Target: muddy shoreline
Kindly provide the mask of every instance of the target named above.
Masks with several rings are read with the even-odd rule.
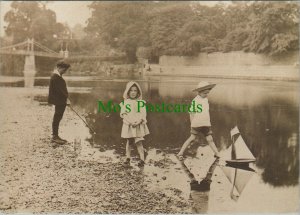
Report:
[[[0,211],[6,213],[28,212],[33,213],[156,213],[193,213],[272,212],[276,213],[293,212],[298,211],[299,185],[294,186],[274,188],[262,181],[260,173],[264,170],[258,169],[249,182],[238,201],[233,201],[230,197],[231,185],[225,176],[220,167],[216,168],[212,176],[212,183],[208,192],[196,192],[190,190],[189,178],[174,155],[175,152],[169,153],[154,148],[149,150],[145,168],[139,170],[134,159],[131,167],[127,168],[122,165],[123,154],[117,154],[112,151],[99,148],[93,148],[87,140],[90,136],[89,130],[79,118],[71,110],[67,108],[60,127],[61,136],[69,141],[68,145],[54,147],[50,144],[51,130],[51,122],[53,115],[53,107],[46,105],[41,105],[36,99],[37,97],[46,98],[48,91],[47,87],[22,88],[18,87],[0,87],[0,117],[1,123],[0,132],[1,136],[0,147]],[[212,152],[209,147],[199,147],[194,156],[190,156],[185,160],[185,164],[200,182],[203,179],[214,160]],[[74,92],[89,93],[89,89],[83,88],[69,87],[70,93]],[[76,107],[77,112],[84,113],[80,108]],[[120,143],[121,152],[124,146]]]
[[[183,213],[188,211],[188,203],[174,193],[174,197],[168,196],[161,192],[149,192],[143,182],[143,175],[138,171],[127,169],[119,162],[112,162],[102,163],[77,159],[78,155],[72,144],[57,147],[53,148],[50,143],[52,108],[48,106],[40,106],[38,101],[33,101],[34,95],[45,93],[45,89],[1,88],[1,120],[5,122],[0,129],[1,136],[0,163],[1,171],[0,210],[5,213],[28,212],[46,212],[57,213],[64,212],[89,213]],[[79,121],[71,111],[67,109],[61,126]]]

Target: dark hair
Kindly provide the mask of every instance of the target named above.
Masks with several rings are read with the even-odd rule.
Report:
[[[71,65],[63,60],[59,60],[61,61],[58,61],[56,65],[58,68],[62,68],[67,69],[70,67],[71,67]]]
[[[141,94],[141,93],[138,86],[135,84],[133,84],[129,89],[127,93],[127,96],[129,96],[129,93],[132,87],[136,87],[138,92],[136,98],[138,98]]]

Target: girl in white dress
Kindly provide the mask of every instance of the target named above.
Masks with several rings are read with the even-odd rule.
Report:
[[[123,95],[124,100],[121,104],[121,110],[120,115],[123,120],[123,124],[122,128],[121,137],[127,139],[126,146],[126,159],[125,164],[129,164],[131,156],[131,145],[135,144],[140,157],[139,166],[143,166],[145,160],[143,144],[142,143],[145,135],[149,134],[149,130],[147,126],[145,102],[142,98],[142,92],[140,87],[138,83],[132,81],[126,84],[126,88]]]

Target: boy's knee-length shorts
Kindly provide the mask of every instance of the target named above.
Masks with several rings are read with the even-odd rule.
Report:
[[[201,127],[191,127],[191,134],[198,135],[196,136],[200,135],[203,135],[205,137],[213,134],[210,126],[205,126]]]

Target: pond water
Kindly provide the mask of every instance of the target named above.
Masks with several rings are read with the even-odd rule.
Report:
[[[265,195],[271,195],[274,188],[298,184],[299,172],[299,159],[298,155],[299,147],[298,141],[299,117],[299,106],[298,83],[292,82],[252,81],[206,79],[218,84],[211,92],[209,96],[211,120],[214,139],[219,150],[223,150],[231,144],[230,137],[230,130],[237,125],[248,147],[257,159],[256,166],[261,170],[259,176],[258,183],[268,184],[270,189]],[[95,139],[95,144],[104,149],[114,150],[119,154],[124,155],[125,141],[120,138],[120,134],[122,123],[118,113],[97,113],[97,103],[100,99],[104,103],[110,100],[117,104],[121,102],[124,89],[127,82],[126,80],[98,81],[85,82],[84,86],[92,87],[91,92],[87,94],[73,93],[70,97],[71,101],[86,114],[88,122],[97,132]],[[188,113],[153,113],[149,112],[147,116],[149,129],[151,134],[147,137],[144,145],[148,149],[160,149],[172,160],[172,155],[177,152],[189,135],[190,123]],[[143,99],[152,104],[170,103],[174,104],[189,104],[196,94],[191,91],[197,84],[199,80],[195,79],[167,79],[142,80],[138,81],[142,88],[143,94]],[[209,211],[208,206],[204,204],[202,200],[209,197],[201,192],[192,192],[194,199],[200,198],[200,208]],[[169,174],[169,178],[178,178],[175,164],[172,172],[169,168],[165,175]],[[169,181],[164,185],[171,184],[179,186],[178,180]],[[190,151],[190,156],[197,150],[197,143]],[[200,165],[191,162],[190,166],[196,171],[195,165]],[[77,87],[79,83],[71,83],[67,85]],[[154,170],[149,167],[147,171],[153,174]],[[186,186],[186,182],[181,184],[182,188]],[[160,183],[158,187],[162,187],[164,183]],[[251,186],[260,187],[255,184]]]
[[[299,108],[298,91],[298,84],[287,82],[250,81],[232,80],[218,80],[217,86],[212,90],[209,96],[211,120],[214,139],[219,149],[225,149],[230,143],[230,130],[237,124],[247,145],[257,159],[256,165],[264,169],[263,180],[275,186],[279,185],[290,185],[298,183],[298,167],[299,159],[297,155],[298,149]],[[94,86],[89,94],[74,93],[69,96],[74,105],[79,107],[88,114],[89,122],[97,132],[96,143],[108,149],[114,149],[119,153],[121,140],[120,133],[122,122],[118,113],[97,113],[98,101],[105,103],[110,100],[117,104],[121,102],[124,89],[127,82],[119,79],[119,81],[99,81],[91,83],[84,83],[85,86]],[[148,124],[151,134],[147,137],[145,147],[162,149],[168,152],[175,152],[189,136],[190,119],[187,113],[165,113],[149,112],[147,116]],[[196,94],[191,91],[198,81],[178,80],[140,81],[143,92],[143,96],[147,103],[158,104],[164,103],[181,104],[189,104]],[[78,86],[70,82],[68,86]]]
[[[238,206],[245,212],[247,207],[257,212],[268,212],[261,202],[258,208],[247,205],[247,201],[262,201],[274,203],[274,198],[283,199],[283,195],[289,195],[292,188],[292,194],[298,196],[299,162],[298,154],[299,150],[299,84],[295,82],[263,81],[252,81],[225,79],[202,79],[217,84],[215,88],[209,93],[210,113],[214,140],[219,150],[224,150],[231,144],[230,131],[234,126],[238,126],[242,136],[250,150],[257,159],[256,164],[257,175],[249,183],[252,188],[248,188]],[[166,176],[167,180],[160,180],[152,189],[172,186],[182,190],[189,190],[188,177],[182,177],[182,172],[174,154],[178,152],[182,144],[189,136],[190,125],[188,113],[154,113],[148,112],[147,117],[150,134],[146,138],[144,145],[149,151],[149,156],[148,160],[154,164],[159,161],[163,161],[163,169],[159,168],[159,164],[145,167],[144,173],[149,176],[148,180],[152,185],[155,177]],[[98,101],[105,103],[110,100],[117,104],[121,102],[124,89],[128,80],[120,79],[109,80],[67,81],[68,87],[90,87],[89,93],[70,93],[71,104],[84,115],[89,125],[95,129],[97,133],[94,138],[93,146],[102,150],[113,151],[117,155],[125,156],[125,141],[120,138],[122,121],[118,113],[98,113]],[[189,104],[196,95],[191,91],[201,79],[169,78],[155,78],[144,80],[137,80],[143,90],[143,99],[152,104],[170,103],[175,104]],[[184,197],[191,198],[195,204],[193,212],[213,212],[224,211],[229,202],[222,197],[216,193],[198,192],[193,191]],[[213,158],[207,158],[207,154],[212,157],[211,149],[194,144],[187,153],[188,157],[186,161],[192,171],[197,172],[197,169],[206,158],[207,168],[213,162]],[[283,200],[282,204],[271,207],[275,212],[286,212],[287,207]],[[48,84],[47,80],[36,81],[36,86],[44,86]],[[263,190],[265,198],[256,198]],[[204,172],[198,174],[198,179],[203,178]],[[223,209],[216,210],[222,206],[221,201],[225,201]],[[216,183],[214,192],[221,186]]]

